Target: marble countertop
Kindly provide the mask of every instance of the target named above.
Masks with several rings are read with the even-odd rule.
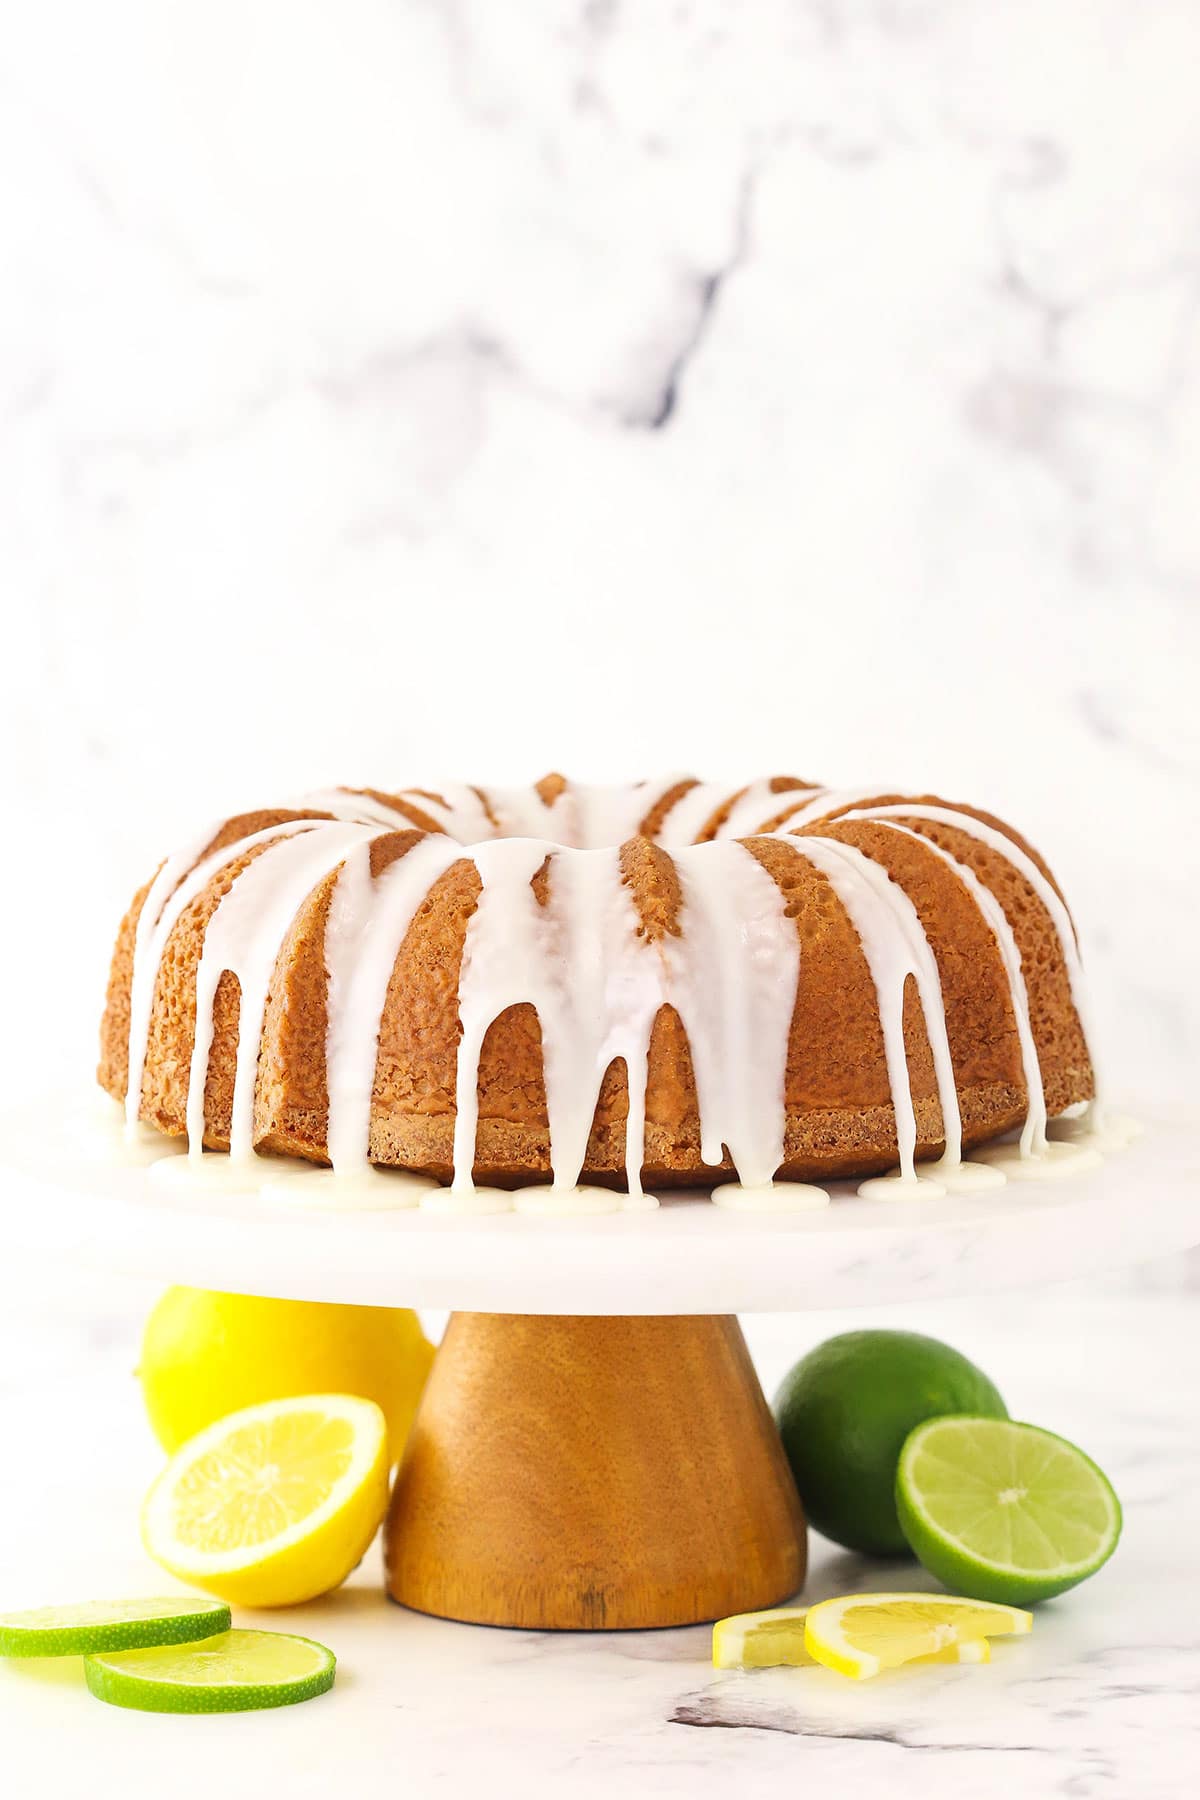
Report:
[[[294,1628],[327,1642],[339,1656],[339,1682],[330,1698],[288,1712],[187,1721],[118,1712],[91,1701],[74,1670],[0,1667],[0,1719],[6,1770],[22,1769],[21,1800],[51,1800],[77,1792],[84,1767],[91,1800],[171,1791],[176,1800],[206,1799],[224,1783],[292,1795],[503,1792],[684,1796],[771,1791],[773,1781],[821,1778],[833,1792],[884,1797],[906,1783],[930,1800],[1001,1796],[1173,1796],[1187,1791],[1200,1747],[1200,1550],[1194,1501],[1200,1476],[1200,1401],[1188,1371],[1196,1343],[1196,1302],[1167,1267],[1143,1275],[1141,1287],[1068,1286],[989,1300],[872,1311],[871,1322],[914,1325],[954,1341],[993,1373],[1013,1410],[1079,1440],[1111,1474],[1126,1508],[1125,1538],[1112,1564],[1088,1585],[1039,1611],[1032,1638],[996,1645],[991,1667],[912,1670],[857,1686],[821,1670],[716,1673],[709,1664],[707,1629],[587,1636],[472,1628],[411,1614],[383,1600],[376,1551],[340,1593],[319,1604],[251,1622]],[[137,1501],[159,1462],[132,1378],[142,1294],[124,1289],[74,1298],[68,1314],[41,1321],[13,1288],[0,1330],[0,1385],[9,1478],[0,1487],[0,1589],[8,1606],[88,1594],[170,1590],[137,1542]],[[808,1345],[866,1314],[750,1319],[746,1329],[767,1389]],[[911,1565],[866,1563],[814,1538],[808,1598],[859,1587],[930,1585]]]
[[[3,74],[0,333],[0,587],[10,606],[0,727],[16,878],[0,883],[6,977],[0,1087],[7,1104],[88,1081],[111,936],[133,889],[196,820],[331,781],[528,780],[553,765],[595,781],[675,769],[894,783],[971,799],[1014,819],[1051,860],[1080,923],[1113,1090],[1192,1101],[1200,1040],[1200,949],[1189,833],[1199,794],[1200,539],[1194,488],[1200,429],[1199,9],[1116,0],[907,0],[631,7],[609,0],[292,8],[51,0],[23,12]],[[820,1671],[716,1677],[702,1631],[591,1638],[514,1635],[428,1621],[385,1605],[373,1561],[337,1597],[296,1619],[341,1656],[335,1693],[289,1714],[187,1721],[117,1714],[45,1675],[0,1668],[0,1778],[19,1800],[234,1793],[436,1795],[768,1792],[797,1774],[842,1793],[1145,1799],[1182,1792],[1198,1760],[1196,1259],[1116,1285],[871,1313],[948,1337],[993,1372],[1014,1411],[1077,1439],[1110,1471],[1127,1506],[1126,1540],[1112,1565],[983,1669],[936,1669],[853,1688]],[[163,1586],[137,1541],[137,1503],[158,1462],[131,1378],[145,1294],[21,1265],[0,1250],[0,1605]],[[813,1316],[750,1322],[764,1385],[843,1319]],[[816,1545],[808,1593],[913,1578]]]
[[[1115,1083],[1189,1098],[1200,1043],[1200,936],[1180,839],[1200,796],[1200,543],[1194,485],[1200,442],[1200,123],[1195,102],[1200,10],[1181,1],[807,0],[756,6],[564,0],[504,9],[476,0],[323,7],[131,0],[46,0],[23,10],[0,109],[9,183],[0,203],[5,279],[0,301],[0,591],[12,597],[0,726],[11,840],[31,864],[86,866],[91,905],[81,913],[72,881],[0,891],[0,926],[31,945],[8,971],[7,1001],[38,1026],[46,940],[63,994],[86,991],[79,1068],[88,1070],[106,958],[128,896],[197,821],[333,782],[530,781],[552,767],[595,781],[684,770],[742,780],[765,771],[950,794],[1010,817],[1051,861],[1083,937]],[[67,1008],[54,1008],[44,1046],[60,1055]]]

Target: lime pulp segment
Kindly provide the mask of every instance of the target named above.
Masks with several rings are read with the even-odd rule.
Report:
[[[190,1595],[114,1601],[96,1601],[0,1614],[0,1655],[8,1657],[48,1657],[96,1653],[184,1643],[208,1638],[230,1630],[230,1609],[225,1603]]]
[[[1122,1524],[1120,1502],[1103,1472],[1074,1445],[1042,1429],[1005,1420],[969,1417],[940,1417],[915,1428],[904,1444],[897,1472],[897,1510],[907,1538],[923,1565],[953,1589],[983,1599],[1019,1605],[1061,1594],[1097,1570],[1115,1550]]]
[[[315,1641],[290,1634],[234,1629],[206,1642],[87,1656],[84,1666],[87,1685],[94,1696],[112,1705],[138,1710],[177,1713],[209,1713],[260,1709],[298,1703],[327,1692],[333,1685],[336,1664],[333,1653]]]

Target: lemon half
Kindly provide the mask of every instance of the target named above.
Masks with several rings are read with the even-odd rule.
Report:
[[[151,1556],[182,1580],[244,1606],[271,1607],[298,1603],[337,1587],[361,1559],[381,1522],[388,1500],[388,1435],[384,1414],[374,1402],[347,1395],[317,1395],[266,1402],[223,1418],[181,1446],[148,1493],[142,1513],[142,1539]]]

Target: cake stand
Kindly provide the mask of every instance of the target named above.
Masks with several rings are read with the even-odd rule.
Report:
[[[1148,1118],[1146,1135],[1090,1172],[940,1200],[864,1200],[837,1183],[829,1207],[812,1213],[727,1213],[695,1195],[670,1196],[657,1211],[563,1218],[514,1214],[456,1217],[411,1210],[347,1210],[316,1199],[165,1189],[47,1106],[5,1121],[6,1237],[103,1270],[281,1298],[453,1309],[395,1485],[385,1544],[390,1593],[412,1608],[459,1620],[526,1627],[582,1629],[680,1625],[771,1605],[798,1591],[804,1577],[805,1533],[797,1494],[735,1315],[740,1311],[797,1311],[980,1292],[1092,1274],[1200,1241],[1200,1130],[1195,1119]]]

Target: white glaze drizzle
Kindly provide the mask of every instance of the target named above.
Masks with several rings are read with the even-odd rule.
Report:
[[[417,910],[435,881],[461,856],[460,847],[448,838],[430,835],[417,842],[373,880],[370,874],[371,840],[362,842],[347,855],[334,889],[325,933],[325,957],[328,974],[326,1061],[329,1110],[327,1144],[330,1161],[339,1175],[368,1168],[371,1105],[383,1011],[396,959]]]
[[[695,845],[699,834],[709,820],[727,801],[736,790],[725,784],[699,782],[689,789],[669,810],[659,831],[657,841],[670,851]]]
[[[333,788],[308,792],[294,799],[291,804],[294,808],[330,814],[336,821],[378,824],[397,830],[414,830],[412,822],[406,814],[371,795],[344,788]]]
[[[727,815],[717,828],[716,835],[719,839],[737,839],[760,834],[764,825],[776,819],[791,801],[803,802],[811,790],[794,790],[774,791],[772,778],[765,778],[749,785],[730,807]]]
[[[203,857],[202,851],[217,833],[211,829],[205,842],[168,859],[159,871],[143,905],[136,931],[131,984],[127,1084],[125,1105],[127,1124],[136,1126],[139,1115],[149,1031],[157,979],[168,936],[184,910],[222,869],[250,852],[286,836],[314,829],[314,820],[286,821],[249,835]]]
[[[1026,1180],[1054,1179],[1099,1166],[1102,1161],[1100,1150],[1085,1142],[1049,1141],[1040,1153],[1030,1156],[1024,1155],[1017,1146],[1002,1143],[985,1147],[977,1153],[981,1163],[1002,1173],[1007,1179]]]
[[[409,789],[399,791],[394,797],[441,828],[444,834],[459,845],[485,840],[497,834],[477,793],[461,784],[443,784],[436,794]],[[397,831],[420,830],[410,813],[375,795],[342,787],[308,791],[292,803],[295,807],[330,813],[336,820],[383,824]]]
[[[875,986],[895,1120],[901,1178],[915,1184],[916,1119],[904,1041],[903,1019],[905,982],[910,975],[917,985],[934,1064],[943,1123],[946,1167],[953,1167],[961,1160],[961,1124],[937,963],[911,900],[883,869],[857,849],[838,840],[807,835],[790,841],[828,878],[857,931]]]
[[[1093,1123],[1089,1108],[1083,1117],[1060,1116],[1051,1123],[1051,1133],[1053,1140],[1092,1147],[1103,1153],[1121,1150],[1141,1136],[1144,1128],[1138,1120],[1126,1114],[1115,1112],[1106,1107],[1100,1124]]]
[[[475,1153],[479,1056],[488,1027],[505,1009],[531,1003],[539,1014],[555,1190],[570,1193],[579,1179],[604,1071],[617,1056],[625,1060],[629,1091],[625,1173],[630,1193],[640,1193],[646,1064],[654,1018],[664,1003],[676,1007],[691,1047],[702,1125],[702,1157],[716,1166],[726,1146],[742,1180],[750,1187],[767,1183],[784,1157],[784,1076],[799,960],[798,937],[779,888],[742,844],[704,845],[680,851],[674,860],[682,894],[681,930],[651,948],[640,937],[616,849],[559,854],[540,840],[508,839],[477,847],[473,855],[483,888],[467,929],[461,977],[454,1186],[467,1188]],[[540,906],[529,884],[549,855],[548,904]]]
[[[151,1185],[170,1193],[251,1194],[257,1192],[261,1179],[261,1169],[254,1159],[234,1159],[220,1155],[195,1156],[190,1153],[156,1159],[148,1170]]]
[[[747,1212],[792,1212],[816,1210],[829,1206],[830,1196],[825,1188],[812,1184],[787,1181],[774,1181],[755,1187],[746,1187],[739,1183],[722,1184],[713,1189],[712,1203],[723,1210]]]
[[[661,961],[639,935],[635,905],[621,874],[619,850],[610,848],[556,855],[551,862],[546,920],[552,958],[565,972],[556,1017],[543,1026],[548,1107],[553,1140],[564,1134],[561,1159],[555,1147],[553,1164],[556,1188],[570,1187],[579,1180],[603,1075],[615,1059],[625,1061],[628,1095],[625,1166],[628,1194],[640,1197],[649,1045],[654,1021],[663,1000]]]
[[[539,840],[549,847],[570,842],[572,823],[570,803],[565,792],[559,794],[556,800],[548,804],[535,787],[499,788],[489,787],[480,791],[485,795],[488,809],[499,824],[488,835],[505,839],[520,838]]]
[[[667,935],[659,946],[666,970],[666,998],[678,1012],[690,1045],[701,1121],[701,1158],[712,1167],[720,1163],[726,1146],[741,1183],[750,1189],[768,1184],[784,1158],[785,1086],[788,1040],[799,972],[799,936],[782,891],[748,849],[738,842],[715,842],[679,850],[673,859],[684,899],[679,936]]]
[[[482,800],[482,790],[463,786],[461,781],[449,781],[428,792],[417,792],[416,788],[404,788],[400,797],[438,823],[446,834],[459,844],[481,844],[498,835],[497,827],[489,818],[488,809]]]
[[[947,864],[966,888],[982,918],[992,932],[1005,972],[1017,1031],[1023,1074],[1027,1090],[1027,1113],[1020,1140],[1022,1155],[1039,1154],[1046,1141],[1047,1115],[1043,1081],[1032,1026],[1027,991],[1022,970],[1020,951],[1004,910],[995,896],[979,879],[974,870],[929,838],[891,819],[880,819],[879,823],[891,830],[916,840]]]
[[[170,1159],[186,1152],[186,1140],[182,1137],[169,1137],[150,1126],[140,1123],[131,1126],[125,1122],[123,1110],[115,1110],[106,1118],[95,1116],[83,1118],[73,1124],[72,1134],[78,1144],[105,1161],[112,1161],[128,1166],[147,1166],[164,1158]]]
[[[572,843],[584,848],[599,849],[618,846],[637,833],[641,824],[666,796],[687,777],[673,775],[654,782],[643,782],[630,787],[614,787],[571,784],[568,790],[574,819]]]
[[[441,825],[444,832],[458,843],[465,845],[487,840],[497,834],[495,826],[489,816],[479,792],[463,784],[438,784],[436,791],[419,792],[410,788],[402,791],[401,797]]]
[[[903,1168],[868,1178],[857,1185],[856,1194],[863,1199],[904,1200],[916,1197],[925,1200],[945,1197],[948,1190],[940,1179],[923,1173],[919,1176],[910,1176]]]
[[[528,1002],[539,1011],[545,1044],[546,1021],[551,1009],[547,959],[538,953],[541,927],[538,904],[531,885],[550,848],[544,841],[520,837],[475,846],[472,857],[482,884],[476,907],[467,923],[460,967],[458,998],[461,1031],[456,1068],[453,1191],[463,1193],[472,1190],[478,1113],[478,1072],[483,1041],[490,1026],[505,1009]]]
[[[221,975],[228,971],[237,977],[241,991],[229,1152],[232,1161],[245,1160],[253,1155],[254,1100],[264,1011],[280,947],[304,900],[355,848],[382,834],[384,828],[356,823],[327,822],[310,831],[293,834],[248,864],[224,895],[208,921],[196,977],[196,1021],[187,1103],[189,1150],[198,1158],[203,1148],[206,1077],[214,1033],[213,1004]]]
[[[972,837],[1009,861],[1042,901],[1051,918],[1062,952],[1072,998],[1092,1063],[1097,1098],[1091,1103],[1094,1118],[1099,1118],[1100,1075],[1096,1063],[1090,1004],[1073,924],[1063,900],[1032,859],[1006,835],[969,814],[947,807],[902,803],[846,813],[848,819],[862,818],[883,822],[895,818],[916,818],[948,825]]]
[[[578,1183],[604,1072],[616,1056],[626,1060],[630,1096],[626,1160],[630,1192],[639,1193],[647,1054],[651,1029],[663,995],[657,961],[638,937],[632,901],[622,881],[617,849],[562,854],[541,840],[509,839],[478,846],[472,854],[483,888],[466,930],[459,989],[461,1036],[457,1061],[454,1188],[469,1188],[475,1149],[479,1055],[489,1026],[509,1007],[529,1002],[539,1013],[554,1189],[569,1194]],[[547,905],[540,905],[530,883],[549,856]]]
[[[525,1215],[564,1217],[606,1215],[623,1210],[623,1196],[617,1191],[591,1185],[577,1185],[567,1191],[553,1186],[538,1185],[517,1190],[513,1197],[514,1210]]]
[[[787,795],[778,796],[781,803],[775,810],[774,816],[781,820],[777,828],[781,832],[796,832],[811,824],[824,820],[836,813],[845,816],[844,809],[860,806],[889,791],[887,786],[876,785],[842,789],[819,787],[799,795],[794,804],[790,803]],[[869,814],[873,819],[876,815],[873,808]]]
[[[137,1118],[156,977],[168,934],[185,907],[223,866],[259,848],[212,913],[197,974],[197,1025],[187,1106],[193,1162],[200,1150],[215,987],[228,967],[242,989],[230,1163],[250,1157],[262,1016],[279,949],[303,901],[326,875],[338,870],[326,931],[328,1148],[336,1173],[370,1181],[369,1129],[381,1017],[399,946],[428,889],[468,846],[483,885],[463,951],[453,1189],[426,1192],[421,1202],[438,1210],[494,1210],[515,1203],[504,1190],[473,1190],[479,1056],[488,1027],[507,1008],[527,1001],[539,1012],[554,1184],[516,1199],[522,1210],[611,1210],[623,1197],[578,1186],[604,1072],[617,1057],[626,1063],[629,1097],[625,1158],[629,1205],[656,1203],[641,1193],[647,1059],[654,1018],[665,1003],[678,1011],[691,1048],[701,1120],[701,1157],[715,1166],[727,1148],[739,1177],[717,1203],[748,1208],[818,1204],[823,1189],[771,1181],[784,1156],[784,1074],[799,964],[799,936],[778,886],[739,840],[769,825],[829,879],[860,937],[876,989],[901,1168],[859,1190],[935,1191],[915,1170],[916,1124],[903,1039],[904,982],[916,981],[936,1071],[947,1151],[932,1173],[955,1191],[997,1181],[1013,1147],[995,1147],[983,1165],[961,1163],[959,1112],[936,960],[911,899],[880,863],[838,839],[806,834],[805,827],[835,812],[914,837],[952,868],[993,935],[1008,979],[1029,1101],[1019,1154],[1041,1160],[1046,1148],[1044,1095],[1019,952],[999,898],[966,865],[902,819],[925,819],[962,829],[1008,859],[1044,902],[1054,923],[1085,1036],[1089,1018],[1078,953],[1067,910],[1035,864],[1003,834],[954,808],[917,803],[866,804],[887,788],[776,790],[768,778],[742,789],[697,783],[667,810],[658,840],[671,850],[683,897],[681,930],[651,945],[642,934],[616,848],[685,777],[610,789],[567,784],[548,806],[536,789],[477,790],[458,785],[396,794],[440,826],[372,880],[371,841],[387,832],[415,829],[399,807],[343,788],[309,794],[299,803],[336,819],[287,821],[202,856],[217,829],[163,864],[148,893],[135,937],[126,1117]],[[1054,1172],[1095,1153],[1099,1133],[1094,1105],[1070,1144],[1052,1145]],[[529,883],[548,857],[548,900],[540,906]],[[696,846],[695,835],[724,810],[713,842]],[[245,1185],[245,1171],[229,1167],[226,1179]]]
[[[1002,1173],[975,1160],[960,1162],[953,1170],[947,1170],[935,1164],[934,1180],[950,1194],[969,1194],[994,1190],[1005,1185],[1005,1179]]]

